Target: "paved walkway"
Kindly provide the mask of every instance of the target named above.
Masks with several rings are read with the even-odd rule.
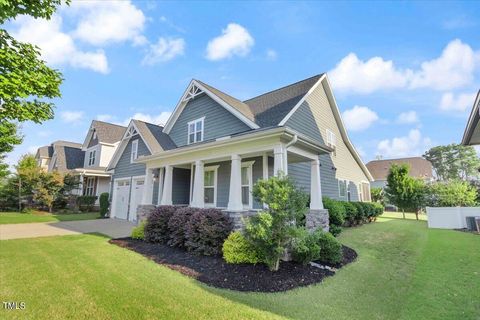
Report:
[[[10,224],[0,225],[0,240],[41,237],[89,233],[100,233],[108,236],[112,238],[116,238],[130,236],[132,228],[136,225],[128,221],[112,219],[99,219],[95,220],[71,221],[48,223],[38,223]]]

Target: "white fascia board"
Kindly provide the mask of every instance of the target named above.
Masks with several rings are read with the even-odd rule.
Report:
[[[302,98],[286,116],[282,119],[278,125],[281,126],[285,125],[285,124],[290,118],[297,110],[303,103],[306,99],[322,82],[326,77],[326,74],[323,74],[320,78],[309,90]]]

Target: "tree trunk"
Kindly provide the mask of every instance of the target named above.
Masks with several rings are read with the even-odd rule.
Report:
[[[406,219],[405,212],[404,208],[403,210],[402,208],[403,219]]]
[[[415,213],[416,216],[416,220],[419,220],[418,214],[419,216],[419,210],[416,210]]]

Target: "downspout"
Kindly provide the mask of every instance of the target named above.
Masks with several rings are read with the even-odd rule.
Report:
[[[298,135],[296,134],[295,133],[291,141],[287,144],[286,143],[285,149],[289,149],[287,148],[294,144],[298,141]]]

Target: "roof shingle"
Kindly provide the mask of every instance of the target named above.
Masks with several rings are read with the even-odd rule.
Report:
[[[429,179],[433,178],[433,169],[431,163],[427,160],[421,157],[411,157],[409,158],[392,159],[378,160],[373,160],[366,164],[367,167],[374,179],[375,180],[386,180],[391,166],[394,164],[400,165],[401,164],[406,164],[410,166],[410,176],[423,179]]]

